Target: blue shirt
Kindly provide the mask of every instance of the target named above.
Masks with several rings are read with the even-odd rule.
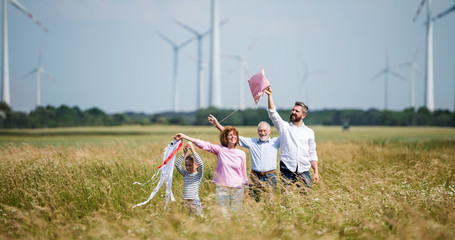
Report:
[[[258,172],[265,172],[269,171],[276,170],[277,166],[277,158],[278,150],[280,147],[280,138],[276,137],[271,139],[270,138],[264,142],[262,142],[256,138],[247,138],[240,136],[239,139],[239,146],[249,148],[250,152],[251,160],[251,169]]]

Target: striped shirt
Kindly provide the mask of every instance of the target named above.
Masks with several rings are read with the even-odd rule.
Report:
[[[187,170],[182,167],[181,164],[185,156],[181,155],[177,161],[176,160],[175,166],[180,174],[184,177],[183,199],[190,199],[199,200],[199,189],[201,182],[204,170],[204,167],[203,162],[199,155],[195,152],[194,151],[194,155],[196,159],[196,160],[199,165],[196,172],[189,174]]]

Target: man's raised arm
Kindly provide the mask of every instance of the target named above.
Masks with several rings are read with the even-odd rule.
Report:
[[[268,109],[272,110],[275,109],[275,106],[272,95],[272,91],[271,87],[268,87],[265,91],[265,92],[268,96]]]

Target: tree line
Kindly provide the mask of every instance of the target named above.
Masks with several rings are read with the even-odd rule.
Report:
[[[237,126],[255,126],[261,121],[271,122],[265,109],[252,109],[240,110],[208,108],[199,110],[195,112],[185,112],[181,113],[167,112],[151,114],[129,112],[112,114],[108,114],[98,108],[91,108],[83,111],[78,106],[71,107],[64,105],[57,107],[50,106],[38,107],[29,113],[14,111],[4,103],[0,103],[0,128],[47,128],[81,126],[108,126],[131,125],[152,125],[156,124],[169,125],[208,125],[207,116],[212,113],[220,121],[227,117],[221,124]],[[397,111],[370,109],[369,110],[347,109],[339,110],[333,109],[313,111],[308,114],[304,121],[308,125],[379,126],[444,126],[455,127],[455,113],[448,110],[437,110],[433,112],[428,111],[424,106],[416,110],[409,108],[402,111]],[[289,120],[290,109],[277,110],[284,120]]]

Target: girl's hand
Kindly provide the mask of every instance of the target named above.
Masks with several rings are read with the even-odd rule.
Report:
[[[190,149],[192,153],[195,153],[195,150],[193,144],[190,142],[185,146]]]

